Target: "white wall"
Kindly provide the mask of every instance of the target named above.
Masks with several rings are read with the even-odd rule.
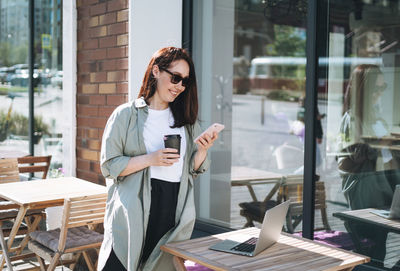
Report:
[[[181,47],[182,41],[182,0],[129,0],[129,80],[129,99],[131,100],[137,97],[143,79],[144,73],[152,55],[156,51],[160,48],[168,46],[172,46]]]
[[[63,1],[63,102],[62,119],[63,125],[62,129],[63,137],[63,166],[66,176],[75,176],[76,170],[76,154],[75,150],[76,144],[76,97],[77,63],[76,59],[77,53],[77,16],[76,1]]]

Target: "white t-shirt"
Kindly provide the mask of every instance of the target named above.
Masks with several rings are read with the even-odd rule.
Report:
[[[151,153],[165,148],[163,139],[164,135],[173,134],[180,134],[181,138],[181,145],[179,162],[175,163],[171,166],[150,166],[150,177],[171,182],[179,182],[182,174],[184,157],[186,152],[186,140],[184,127],[176,128],[170,128],[174,123],[174,118],[169,107],[164,110],[155,110],[148,108],[149,112],[144,127],[143,135],[147,153]]]

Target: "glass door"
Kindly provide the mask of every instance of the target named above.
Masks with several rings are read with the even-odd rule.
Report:
[[[388,224],[399,223],[387,218],[382,218],[375,213],[375,209],[390,209],[394,196],[395,186],[400,183],[400,125],[398,101],[400,97],[399,86],[400,79],[399,66],[400,46],[398,33],[400,29],[400,1],[344,1],[326,0],[327,25],[325,31],[326,45],[319,57],[319,75],[318,102],[324,135],[320,149],[321,166],[318,170],[321,178],[325,182],[328,216],[331,227],[336,235],[343,236],[338,245],[372,257],[371,265],[393,269],[398,260],[400,235]],[[351,240],[350,244],[345,245],[345,240]]]
[[[198,218],[211,223],[240,229],[245,225],[258,224],[263,217],[264,211],[283,199],[279,198],[279,184],[283,177],[290,176],[302,187],[304,144],[304,109],[306,60],[305,56],[306,34],[306,1],[299,1],[295,6],[286,1],[249,1],[239,0],[233,1],[218,0],[214,1],[194,1],[194,20],[193,53],[199,81],[200,113],[201,126],[205,128],[214,122],[224,123],[225,128],[210,154],[212,162],[211,170],[196,183]],[[259,208],[255,219],[249,222],[242,203],[265,200],[266,205]],[[295,230],[302,229],[299,224]]]

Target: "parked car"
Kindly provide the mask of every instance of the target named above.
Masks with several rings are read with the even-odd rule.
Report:
[[[16,69],[14,74],[11,76],[10,81],[11,85],[14,86],[20,86],[24,87],[28,86],[29,82],[29,70],[27,69]],[[33,75],[34,84],[33,82],[34,87],[36,87],[39,85],[40,81],[40,79],[39,74],[37,69],[35,69]]]

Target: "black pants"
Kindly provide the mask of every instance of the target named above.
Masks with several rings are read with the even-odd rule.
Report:
[[[167,232],[175,226],[175,217],[180,183],[169,182],[156,179],[151,179],[151,204],[148,224],[146,234],[145,244],[143,249],[141,262],[144,263],[148,258],[159,241]]]
[[[125,267],[124,267],[115,254],[113,249],[112,249],[108,259],[102,271],[126,271]]]

